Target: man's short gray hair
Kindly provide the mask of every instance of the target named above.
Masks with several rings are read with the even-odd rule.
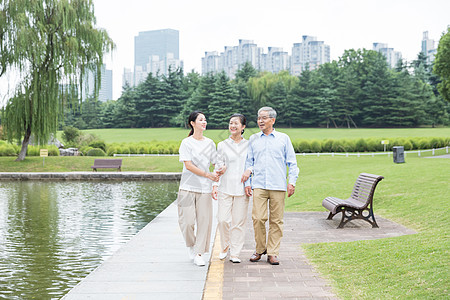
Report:
[[[272,118],[276,119],[277,115],[276,111],[271,107],[263,107],[258,110],[258,117],[260,113],[260,112],[265,111],[267,111],[270,118]]]

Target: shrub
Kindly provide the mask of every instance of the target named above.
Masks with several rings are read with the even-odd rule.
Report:
[[[310,143],[306,140],[302,140],[298,143],[297,148],[298,148],[296,152],[301,153],[309,153],[311,152],[311,148]]]
[[[48,145],[47,147],[48,151],[48,155],[51,156],[58,156],[60,155],[58,147],[57,147],[54,145]]]
[[[333,140],[331,149],[333,153],[334,152],[345,152],[345,147],[344,149],[343,141],[341,140]]]
[[[418,145],[418,149],[429,149],[431,148],[430,141],[429,139],[425,138],[421,138],[420,140],[419,138]]]
[[[38,156],[40,155],[39,146],[37,146],[29,145],[27,148],[27,156]]]
[[[65,143],[74,143],[81,134],[81,133],[78,128],[76,128],[71,126],[67,126],[63,128],[62,139],[63,139]]]
[[[107,155],[110,156],[114,156],[112,155],[117,154],[119,153],[118,148],[117,146],[110,146],[109,148],[108,146]]]
[[[322,144],[322,151],[325,152],[333,152],[332,148],[333,142],[333,140],[331,139],[327,139],[329,140],[325,140]]]
[[[118,150],[119,152],[117,153],[124,154],[130,154],[130,148],[126,146],[123,146],[119,148]]]
[[[15,149],[13,145],[4,143],[0,144],[0,156],[16,156],[18,153]]]
[[[87,146],[83,146],[79,148],[79,152],[83,155],[85,156],[89,150],[93,149],[93,147]]]
[[[311,151],[312,153],[316,153],[321,152],[322,149],[321,144],[318,140],[313,140],[310,145],[311,147]]]
[[[368,145],[366,141],[367,140],[360,138],[362,139],[358,139],[355,143],[355,151],[360,152],[366,152],[368,149]]]
[[[106,154],[102,149],[98,148],[94,148],[90,149],[87,153],[87,156],[106,156]]]
[[[137,146],[134,144],[130,144],[129,147],[130,154],[137,154]]]
[[[93,148],[99,148],[106,152],[106,145],[104,141],[100,140],[95,140],[91,142],[87,145]]]
[[[96,135],[88,133],[83,133],[76,139],[75,144],[77,145],[79,145],[75,148],[87,145],[95,141],[99,141],[100,139]]]

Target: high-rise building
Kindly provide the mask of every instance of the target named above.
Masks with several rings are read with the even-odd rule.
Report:
[[[317,41],[315,37],[303,36],[303,43],[294,44],[292,57],[280,47],[268,47],[268,53],[264,53],[263,48],[259,47],[251,40],[239,39],[239,46],[225,46],[224,52],[219,54],[215,51],[205,52],[205,57],[202,58],[202,75],[210,72],[215,73],[223,71],[231,78],[234,78],[235,74],[244,64],[248,62],[256,69],[262,71],[268,71],[273,73],[277,73],[284,70],[289,70],[291,74],[298,75],[308,66],[310,70],[315,69],[319,65],[330,61],[330,47],[322,41]]]
[[[135,59],[133,85],[137,85],[148,76],[149,73],[167,75],[169,68],[174,69],[183,66],[182,61],[179,60],[179,31],[172,29],[162,29],[160,30],[156,30],[141,32],[135,38]]]
[[[436,44],[434,40],[429,38],[428,35],[428,31],[424,31],[426,32],[423,32],[423,35],[421,51],[423,53],[427,56],[427,61],[428,63],[432,63],[434,61],[436,53],[437,53],[437,48],[435,44]]]
[[[384,55],[390,68],[395,68],[400,60],[402,59],[402,53],[398,51],[394,51],[394,49],[387,46],[389,45],[385,43],[381,43],[375,42],[377,43],[373,43],[373,50],[378,52]]]
[[[325,44],[324,41],[317,41],[316,37],[304,35],[301,43],[294,43],[292,50],[291,63],[291,74],[296,75],[300,75],[302,71],[307,69],[312,70],[316,69],[320,65],[330,61],[330,46]]]
[[[106,69],[106,65],[104,63],[101,68],[101,72],[100,87],[98,96],[98,100],[104,102],[109,101],[107,100],[112,100],[113,96],[113,85],[112,70]],[[85,85],[82,92],[83,97],[81,98],[84,100],[94,97],[93,96],[95,85],[95,77],[96,75],[94,71],[89,71],[86,75]]]

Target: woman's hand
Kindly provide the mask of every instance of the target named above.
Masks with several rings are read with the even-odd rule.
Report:
[[[212,198],[215,200],[217,200],[218,192],[218,187],[214,185],[213,187],[212,194]]]
[[[225,166],[224,164],[222,167],[217,170],[216,169],[216,174],[219,176],[221,176],[226,172],[227,168],[226,164]]]
[[[245,170],[243,174],[241,180],[242,183],[246,182],[249,178],[252,172],[249,170]]]
[[[213,181],[218,182],[219,180],[219,175],[215,174],[217,173],[204,172],[206,173],[205,176],[207,178]]]

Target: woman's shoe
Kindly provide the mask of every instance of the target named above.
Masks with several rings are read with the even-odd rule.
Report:
[[[239,263],[242,261],[237,257],[231,257],[230,260],[231,262],[235,263]]]
[[[222,251],[219,255],[219,259],[223,260],[224,259],[228,256],[229,247],[227,247],[223,253]]]
[[[200,254],[197,254],[194,259],[194,263],[198,266],[205,266],[205,262],[203,258]]]

